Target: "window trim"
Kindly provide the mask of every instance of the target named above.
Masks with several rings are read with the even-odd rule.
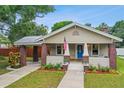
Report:
[[[98,56],[99,56],[100,50],[100,45],[98,44],[92,44],[91,47],[91,56],[95,56],[93,57]],[[94,55],[93,52],[93,45],[98,45],[98,55]]]
[[[63,55],[63,46],[61,44],[57,44],[56,47],[56,55]],[[57,46],[61,46],[61,54],[58,54],[57,51]]]

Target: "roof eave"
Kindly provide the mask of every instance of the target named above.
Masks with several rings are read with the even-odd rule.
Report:
[[[41,45],[42,43],[43,42],[37,43],[27,43],[21,42],[23,43],[19,42],[21,43],[15,43],[13,44],[17,46],[26,45]]]

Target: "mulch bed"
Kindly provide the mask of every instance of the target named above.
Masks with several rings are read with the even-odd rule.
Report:
[[[88,74],[88,73],[91,74],[89,73],[93,74],[91,73],[100,74],[118,74],[118,72],[107,72],[99,71],[95,71],[95,72],[90,70],[86,70],[85,73]]]
[[[66,70],[62,69],[58,70],[53,68],[51,69],[46,69],[40,68],[37,70],[46,71],[63,71],[64,72]]]

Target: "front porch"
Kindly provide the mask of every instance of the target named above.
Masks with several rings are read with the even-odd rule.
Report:
[[[70,51],[69,60],[72,61],[79,61],[85,65],[86,65],[90,66],[88,65],[98,66],[98,65],[107,67],[116,68],[116,52],[114,44],[99,44],[83,43],[78,44],[76,43],[70,43],[68,44],[69,46],[69,53]],[[41,64],[47,64],[52,63],[50,64],[55,64],[59,63],[60,64],[64,64],[64,52],[63,45],[65,44],[52,44],[54,43],[48,44],[44,43],[41,43],[37,44],[32,44],[34,52],[33,50],[33,60],[34,62],[38,62],[38,47],[42,48],[41,53]],[[26,46],[28,45],[19,45],[20,49],[20,61],[22,66],[26,65]]]
[[[89,56],[90,57],[99,57],[108,58],[109,54],[108,53],[108,48],[109,50],[108,44],[87,44],[87,48]],[[70,59],[74,60],[72,59],[82,59],[83,58],[84,50],[84,44],[69,44],[70,58]],[[49,56],[63,56],[64,53],[63,44],[47,44],[48,50],[49,52]]]
[[[112,44],[89,44],[89,43],[85,45],[84,44],[84,43],[81,44],[69,44],[70,58],[70,62],[73,61],[78,61],[84,63],[82,64],[87,64],[89,67],[89,65],[98,66],[98,65],[106,67],[110,67],[112,66],[110,62],[111,60],[110,61],[111,56],[111,52],[115,52],[110,50],[112,46],[109,46]],[[64,55],[63,44],[47,44],[48,49],[49,53],[49,55],[47,55],[46,62],[46,63],[50,63],[54,64],[59,63],[63,64],[64,63],[63,59],[64,61]],[[87,54],[89,55],[85,55],[85,52],[89,53]],[[115,66],[115,64],[113,64],[113,69]],[[114,57],[113,58],[114,60]]]

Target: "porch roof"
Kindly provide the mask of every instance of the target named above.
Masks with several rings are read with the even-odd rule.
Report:
[[[25,37],[24,37],[15,42],[14,41],[14,45],[41,45],[42,44],[42,40],[38,41],[36,40],[39,38],[41,38],[41,36],[27,36]]]

